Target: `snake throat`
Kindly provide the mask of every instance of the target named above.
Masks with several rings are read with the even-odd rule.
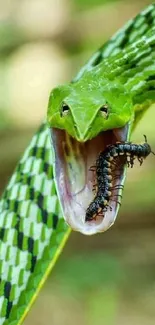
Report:
[[[55,157],[55,171],[54,175],[57,189],[57,193],[60,200],[65,220],[73,230],[78,231],[86,235],[91,235],[100,232],[106,231],[115,221],[119,208],[119,202],[111,197],[110,206],[111,207],[104,212],[104,216],[99,213],[94,219],[86,221],[86,212],[88,207],[94,198],[93,188],[97,182],[96,175],[92,171],[92,166],[96,166],[96,161],[99,155],[109,144],[113,144],[119,141],[123,142],[128,140],[130,133],[130,124],[126,124],[125,127],[102,132],[94,138],[88,141],[82,143],[71,137],[66,131],[54,128],[50,129],[51,136]],[[126,170],[126,166],[122,164],[123,168],[119,169],[119,177],[114,177],[112,184],[115,186],[115,193],[111,196],[120,196],[122,193],[122,188],[125,180]],[[121,156],[120,159],[124,159]]]

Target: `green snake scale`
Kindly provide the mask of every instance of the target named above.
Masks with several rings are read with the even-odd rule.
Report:
[[[31,305],[38,293],[68,237],[70,230],[64,221],[63,216],[56,191],[53,175],[53,170],[54,156],[50,140],[49,131],[45,122],[40,128],[33,138],[28,148],[27,148],[2,196],[0,203],[0,325],[12,325],[21,324]],[[96,52],[80,72],[74,80],[75,81],[92,65],[99,63],[105,58],[114,55],[138,39],[149,29],[150,25],[155,25],[155,5],[151,5],[134,19],[127,23],[125,27],[118,32],[115,36]]]

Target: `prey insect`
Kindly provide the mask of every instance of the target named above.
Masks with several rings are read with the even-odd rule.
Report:
[[[140,167],[142,164],[144,159],[151,153],[155,154],[151,149],[151,146],[148,144],[146,135],[144,135],[145,142],[142,144],[137,144],[130,142],[118,142],[115,144],[108,145],[105,150],[101,152],[96,162],[96,165],[90,169],[96,172],[97,184],[94,185],[93,190],[97,189],[96,190],[96,194],[94,200],[90,204],[86,211],[86,216],[85,220],[90,221],[94,219],[98,216],[104,216],[104,214],[108,209],[108,208],[112,209],[110,206],[110,201],[113,201],[115,197],[123,199],[122,198],[121,194],[115,194],[115,190],[123,190],[123,185],[113,185],[114,181],[119,177],[120,173],[119,173],[124,164],[127,164],[127,166],[133,168],[136,157],[140,163]],[[121,157],[123,157],[123,164],[121,161]],[[121,204],[121,202],[117,200],[117,203]]]

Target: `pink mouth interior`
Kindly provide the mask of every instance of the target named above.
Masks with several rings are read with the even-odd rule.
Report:
[[[118,141],[126,141],[128,134],[128,126],[125,126],[124,128],[103,132],[93,139],[85,142],[81,143],[72,138],[66,131],[54,128],[50,130],[55,153],[55,177],[57,185],[58,194],[62,205],[65,220],[71,227],[71,228],[84,234],[90,235],[107,230],[115,221],[119,207],[119,205],[115,200],[111,200],[110,205],[113,210],[108,209],[103,215],[99,215],[93,220],[89,221],[85,221],[86,211],[94,196],[93,189],[93,185],[97,183],[95,173],[89,169],[96,164],[96,160],[100,152],[102,152],[108,144],[116,143]],[[125,166],[121,172],[119,178],[114,181],[112,185],[123,185],[125,178]],[[121,194],[121,190],[115,190],[115,195]]]

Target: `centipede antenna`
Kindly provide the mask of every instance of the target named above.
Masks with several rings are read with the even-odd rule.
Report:
[[[145,143],[149,143],[147,141],[147,136],[145,135],[143,135],[145,140]],[[152,150],[151,152],[154,156],[155,154]]]
[[[145,143],[147,143],[147,136],[146,135],[142,135],[144,136]]]
[[[149,143],[147,141],[147,136],[145,135],[143,135],[145,140],[145,143]],[[152,150],[151,152],[154,156],[155,154]]]

